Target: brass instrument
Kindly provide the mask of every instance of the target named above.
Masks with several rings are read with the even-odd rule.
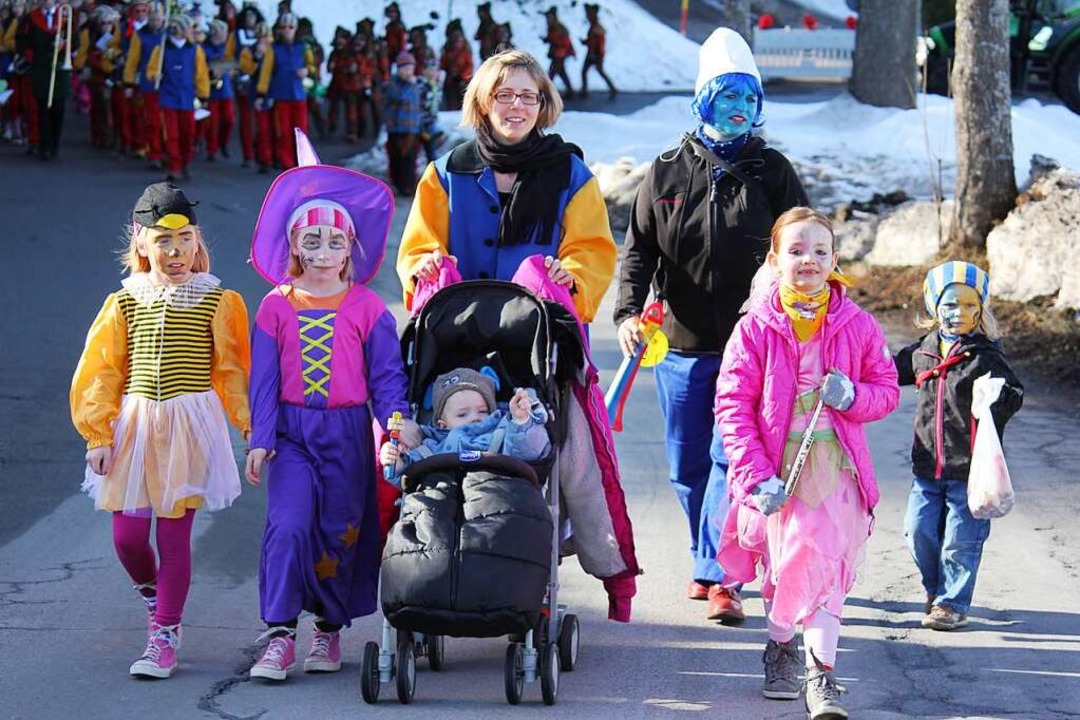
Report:
[[[56,75],[58,71],[71,71],[72,67],[73,23],[73,10],[70,4],[65,3],[58,6],[57,13],[57,31],[55,36],[54,49],[51,67],[47,107],[52,108],[55,93]],[[58,68],[61,44],[65,45],[65,56],[62,65]],[[60,42],[63,35],[63,43]]]

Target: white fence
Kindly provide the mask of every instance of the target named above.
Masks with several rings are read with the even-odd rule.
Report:
[[[851,74],[856,31],[847,29],[824,29],[780,28],[754,31],[753,53],[763,80],[779,78],[848,78]]]

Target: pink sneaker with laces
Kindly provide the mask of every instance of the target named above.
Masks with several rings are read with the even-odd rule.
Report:
[[[311,649],[304,662],[304,672],[308,673],[329,672],[338,672],[341,668],[340,632],[324,632],[315,627]]]
[[[178,625],[172,626],[159,626],[150,636],[146,649],[143,654],[136,662],[132,664],[129,671],[131,676],[162,679],[170,677],[178,666],[176,650],[178,643]]]
[[[276,681],[285,681],[288,673],[295,666],[295,629],[274,628],[268,632],[279,633],[271,637],[261,658],[251,669],[249,673],[250,677]],[[283,630],[287,630],[286,634],[281,634]],[[260,639],[266,637],[266,633]]]

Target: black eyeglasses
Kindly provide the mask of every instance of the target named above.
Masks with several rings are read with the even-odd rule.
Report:
[[[512,104],[516,99],[520,99],[522,103],[527,106],[535,106],[540,104],[544,97],[539,93],[531,92],[517,93],[507,90],[502,90],[497,92],[493,96],[495,101],[499,103],[508,105]]]

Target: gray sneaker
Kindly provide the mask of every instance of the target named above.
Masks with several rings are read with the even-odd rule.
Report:
[[[800,692],[798,677],[800,664],[796,641],[794,638],[786,643],[779,643],[771,639],[767,643],[763,658],[765,669],[765,679],[762,690],[764,697],[769,699],[790,700],[798,699]]]
[[[836,682],[832,672],[825,670],[815,658],[816,667],[807,670],[805,704],[810,720],[839,720],[848,718],[848,712],[839,704],[840,688]]]

